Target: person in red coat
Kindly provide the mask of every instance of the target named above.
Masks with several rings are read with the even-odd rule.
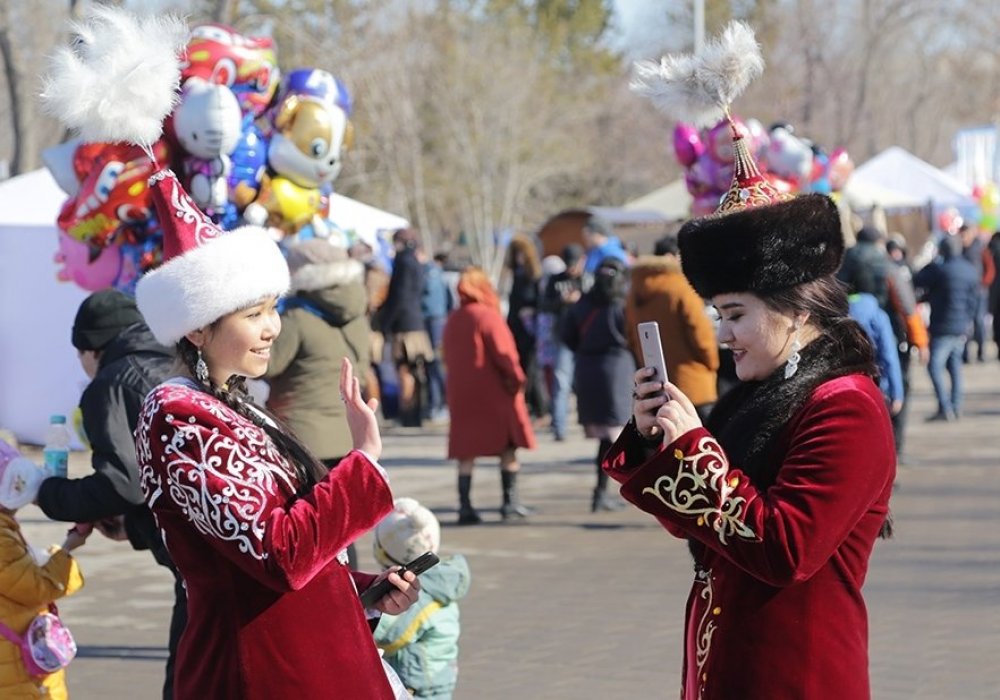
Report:
[[[873,350],[862,329],[849,317],[846,293],[833,278],[844,252],[837,207],[824,195],[806,195],[793,200],[689,221],[679,233],[683,271],[697,291],[712,302],[720,314],[719,340],[732,349],[740,384],[722,398],[703,427],[693,404],[674,384],[653,382],[651,367],[637,371],[632,420],[603,463],[627,500],[655,517],[673,536],[687,539],[694,558],[695,577],[686,609],[683,700],[805,698],[812,700],[865,700],[869,698],[867,614],[862,589],[875,539],[890,534],[889,499],[895,472],[895,451],[890,419],[877,384]]]
[[[364,403],[349,360],[343,360],[339,387],[354,448],[330,471],[273,416],[252,402],[244,382],[267,371],[270,348],[281,328],[276,299],[289,288],[289,271],[279,249],[265,230],[246,227],[224,234],[197,209],[171,173],[161,173],[153,177],[153,196],[164,231],[165,264],[142,277],[136,289],[137,304],[159,342],[175,346],[185,374],[159,385],[146,397],[134,435],[142,490],[188,593],[188,622],[180,641],[174,673],[174,697],[178,700],[224,699],[255,700],[298,697],[390,700],[407,696],[394,674],[387,672],[373,641],[371,621],[382,612],[398,614],[415,601],[420,587],[411,574],[386,574],[396,588],[366,611],[357,594],[384,576],[349,571],[345,547],[390,512],[393,500],[385,471],[377,463],[382,447],[372,403]]]
[[[470,267],[461,274],[457,289],[461,306],[449,316],[444,330],[442,346],[447,366],[446,391],[450,417],[448,458],[458,460],[459,524],[477,524],[482,518],[471,503],[471,482],[475,459],[481,456],[499,456],[503,494],[501,515],[504,520],[525,518],[530,512],[519,500],[516,487],[519,465],[516,455],[516,448],[534,448],[536,444],[524,397],[525,379],[512,333],[501,313],[498,297],[486,274],[480,268]]]

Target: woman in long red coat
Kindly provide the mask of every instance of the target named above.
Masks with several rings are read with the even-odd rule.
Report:
[[[501,313],[497,295],[485,273],[480,268],[470,267],[462,273],[457,289],[461,306],[449,316],[443,335],[443,350],[448,369],[446,383],[447,398],[451,419],[449,435],[448,458],[458,460],[459,524],[475,524],[481,522],[481,517],[471,504],[471,481],[476,457],[499,455],[503,494],[502,519],[524,518],[530,511],[519,502],[516,486],[519,464],[516,457],[516,448],[534,448],[536,444],[524,398],[525,379],[512,333]]]
[[[674,384],[653,382],[651,368],[637,371],[633,420],[605,458],[604,469],[620,483],[622,496],[654,517],[673,535],[688,539],[694,559],[695,576],[685,618],[684,700],[807,698],[811,700],[865,700],[869,697],[867,612],[861,591],[875,539],[889,534],[888,503],[895,472],[895,450],[889,416],[877,385],[873,349],[859,326],[849,318],[846,294],[833,278],[844,248],[836,206],[824,195],[808,195],[792,201],[689,222],[679,233],[683,269],[697,291],[711,300],[720,313],[719,340],[732,349],[740,384],[719,401],[704,428],[692,403]]]

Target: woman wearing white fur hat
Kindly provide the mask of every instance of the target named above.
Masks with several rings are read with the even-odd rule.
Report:
[[[189,618],[178,648],[173,696],[179,700],[323,697],[388,699],[407,697],[394,674],[382,662],[373,641],[369,619],[380,612],[401,613],[415,600],[420,587],[411,574],[364,574],[348,571],[344,547],[379,521],[393,506],[386,474],[378,464],[381,442],[373,407],[363,401],[349,360],[343,361],[340,386],[354,448],[333,471],[325,468],[278,420],[250,401],[244,382],[267,371],[270,348],[281,327],[275,304],[289,286],[289,268],[267,231],[249,226],[227,233],[218,229],[195,205],[169,171],[155,174],[149,181],[163,235],[163,264],[139,280],[135,299],[154,335],[164,345],[175,345],[186,374],[162,384],[147,395],[135,434],[143,491],[187,589]],[[150,151],[173,102],[187,27],[168,17],[137,17],[113,7],[97,6],[75,32],[74,46],[58,53],[45,95],[51,110],[86,141],[130,141]],[[357,592],[386,576],[395,588],[366,612]]]

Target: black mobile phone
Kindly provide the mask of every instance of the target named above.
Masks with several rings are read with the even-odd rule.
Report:
[[[386,577],[371,586],[360,594],[360,600],[365,608],[370,608],[395,587]],[[401,576],[408,570],[418,576],[439,562],[439,558],[435,553],[428,551],[405,565],[396,572]]]

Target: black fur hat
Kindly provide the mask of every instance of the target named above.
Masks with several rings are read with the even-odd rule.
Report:
[[[678,233],[683,272],[701,296],[708,298],[724,293],[748,292],[765,293],[790,287],[834,273],[839,267],[845,250],[837,207],[829,197],[819,194],[809,194],[776,204],[689,220]]]

